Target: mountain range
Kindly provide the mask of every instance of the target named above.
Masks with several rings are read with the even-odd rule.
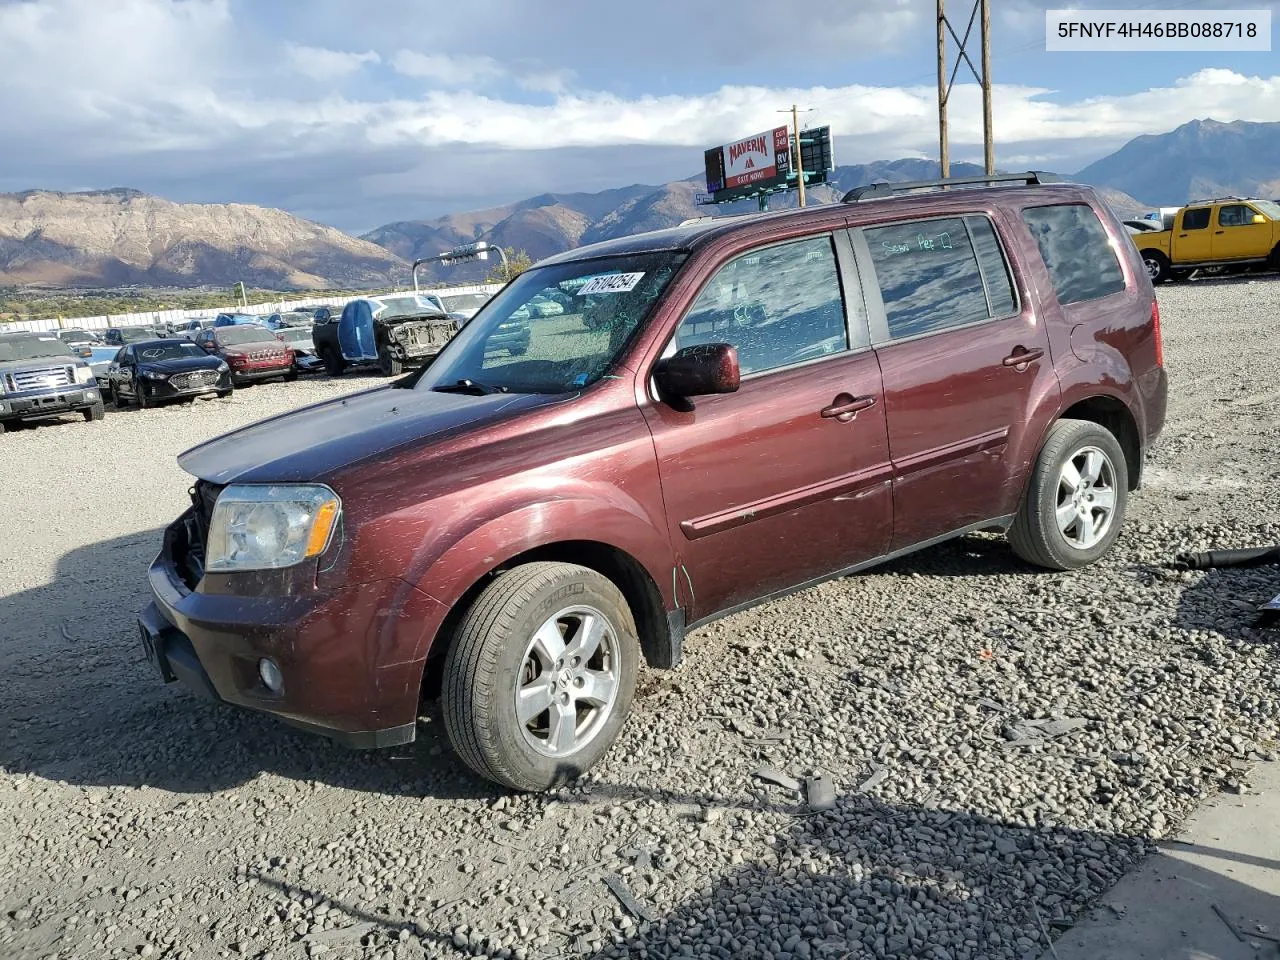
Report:
[[[36,191],[0,195],[0,283],[60,287],[136,284],[159,286],[229,285],[239,279],[252,286],[280,289],[384,287],[392,276],[403,280],[409,261],[477,240],[527,252],[534,260],[586,243],[674,225],[712,211],[695,200],[705,188],[700,175],[655,186],[635,185],[591,193],[547,193],[499,207],[385,224],[357,238],[279,210],[243,204],[180,204],[125,188],[79,193]],[[1097,187],[1105,201],[1122,217],[1134,217],[1158,205],[1175,205],[1206,196],[1234,194],[1271,197],[1280,194],[1280,123],[1221,122],[1197,119],[1161,136],[1142,136],[1070,177]],[[904,159],[836,167],[828,184],[809,188],[809,203],[835,202],[850,188],[879,180],[896,182],[937,177],[937,161]],[[492,264],[471,263],[436,274],[453,281],[481,278]],[[719,214],[756,209],[754,200],[713,209]],[[981,167],[953,163],[953,176],[982,174]],[[794,192],[771,197],[775,209],[796,204]]]

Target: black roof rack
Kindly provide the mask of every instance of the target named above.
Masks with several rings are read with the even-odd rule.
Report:
[[[1024,173],[945,178],[933,180],[898,182],[878,182],[852,189],[844,195],[841,202],[848,203],[888,197],[900,192],[919,189],[938,189],[955,186],[988,186],[1001,183],[1016,183],[1031,185],[1062,182],[1061,178],[1055,174],[1039,171],[1029,171]]]

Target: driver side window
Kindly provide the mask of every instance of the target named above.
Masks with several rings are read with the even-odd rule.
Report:
[[[816,359],[849,349],[844,306],[832,238],[824,235],[754,250],[725,264],[708,282],[678,327],[674,349],[709,343],[729,343],[737,348],[741,372],[746,375]]]

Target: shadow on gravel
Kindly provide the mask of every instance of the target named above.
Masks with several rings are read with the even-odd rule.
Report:
[[[696,956],[790,960],[833,958],[927,958],[969,960],[1050,956],[1049,942],[1085,916],[1093,902],[1154,848],[1142,839],[1051,826],[1038,828],[998,822],[962,811],[896,806],[857,793],[839,798],[835,811],[795,815],[776,835],[765,859],[731,870],[664,915],[655,910],[647,892],[663,871],[640,862],[627,875],[623,892],[634,898],[624,911],[604,879],[612,868],[567,875],[555,867],[553,843],[524,852],[535,862],[547,862],[544,909],[526,918],[523,934],[514,919],[460,925],[453,906],[470,899],[470,917],[483,916],[472,899],[493,887],[495,876],[480,863],[469,889],[430,889],[414,908],[399,910],[374,893],[348,898],[292,875],[288,867],[261,869],[254,878],[284,900],[325,902],[330,931],[312,931],[311,938],[338,949],[415,939],[432,956],[541,956],[627,958]],[[1206,901],[1219,904],[1237,929],[1251,934],[1280,914],[1280,898],[1191,864],[1179,863],[1157,903],[1130,902],[1122,907],[1135,922],[1173,902],[1197,898],[1196,914],[1183,916],[1164,942],[1144,945],[1163,960],[1237,956],[1229,949],[1238,943],[1231,929],[1212,913]],[[1095,912],[1101,925],[1124,923],[1117,913],[1103,907]],[[629,932],[615,942],[618,918],[626,914]],[[723,815],[731,821],[743,810],[729,806]],[[1120,952],[1105,957],[1130,960],[1136,954]],[[642,797],[644,787],[620,791]]]
[[[176,684],[163,685],[143,656],[136,632],[135,614],[150,598],[145,571],[157,551],[162,531],[156,528],[69,551],[59,560],[52,582],[4,598],[0,646],[0,668],[5,671],[5,694],[0,700],[0,768],[80,785],[152,787],[183,793],[208,793],[244,784],[264,772],[301,781],[317,781],[362,792],[447,798],[493,797],[498,789],[470,775],[453,756],[438,720],[422,720],[417,743],[392,751],[353,751],[319,737],[295,731],[271,717],[198,699]]]

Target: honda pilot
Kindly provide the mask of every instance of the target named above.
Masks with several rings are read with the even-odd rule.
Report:
[[[1124,227],[1090,188],[1029,175],[854,190],[843,203],[718,220],[601,242],[546,259],[508,283],[424,368],[387,385],[285,414],[196,446],[178,459],[194,480],[187,509],[168,529],[149,575],[154,601],[140,616],[141,643],[161,676],[217,700],[264,712],[358,748],[413,741],[423,697],[440,697],[445,729],[459,756],[480,775],[517,790],[543,790],[592,767],[609,748],[629,714],[640,667],[675,668],[690,630],[732,612],[975,531],[1005,531],[1016,555],[1041,569],[1072,570],[1099,560],[1114,544],[1167,408],[1159,313],[1150,278]],[[494,349],[514,319],[529,332],[524,350]]]

